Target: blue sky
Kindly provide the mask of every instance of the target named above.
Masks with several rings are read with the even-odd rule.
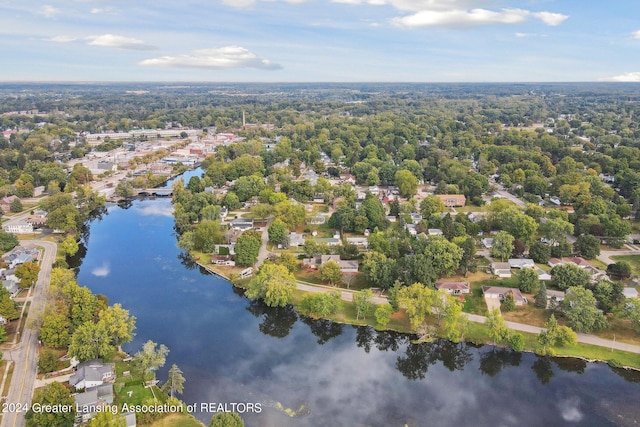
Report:
[[[353,0],[0,0],[0,50],[2,54],[0,81],[193,81],[248,82],[509,82],[596,81],[640,81],[640,0]]]

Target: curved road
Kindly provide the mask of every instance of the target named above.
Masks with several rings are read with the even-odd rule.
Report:
[[[20,403],[22,407],[29,407],[32,398],[36,376],[39,343],[37,331],[31,329],[31,324],[44,309],[46,289],[49,285],[52,266],[56,256],[57,246],[54,242],[38,240],[20,241],[21,244],[34,244],[45,248],[40,262],[40,271],[37,282],[31,291],[31,296],[25,300],[31,302],[21,341],[3,354],[5,359],[12,360],[15,364],[6,402],[15,404]],[[3,413],[1,427],[10,427],[25,426],[25,412]]]

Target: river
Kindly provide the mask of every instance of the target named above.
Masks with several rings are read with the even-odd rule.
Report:
[[[77,267],[79,283],[107,296],[111,304],[120,303],[137,317],[136,338],[124,348],[132,354],[149,338],[170,348],[165,367],[157,375],[163,381],[171,364],[177,363],[186,379],[183,401],[192,404],[218,403],[234,404],[261,404],[261,413],[243,413],[246,426],[535,426],[577,425],[582,426],[635,425],[640,421],[640,374],[612,369],[602,363],[587,363],[574,359],[551,359],[484,346],[478,347],[441,341],[430,344],[411,344],[411,336],[300,318],[292,308],[272,309],[243,297],[242,291],[186,260],[176,245],[170,199],[136,200],[125,208],[114,205],[91,223]],[[208,409],[193,414],[207,424],[213,413]],[[292,417],[284,411],[288,408],[296,412]]]

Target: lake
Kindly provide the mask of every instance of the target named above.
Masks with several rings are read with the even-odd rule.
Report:
[[[429,344],[411,344],[412,336],[301,318],[291,307],[272,309],[244,297],[242,291],[191,263],[177,247],[170,199],[133,200],[127,207],[109,205],[105,214],[90,223],[81,259],[76,260],[79,283],[108,297],[110,304],[120,303],[137,317],[136,338],[124,348],[133,355],[147,339],[166,345],[170,350],[166,365],[157,373],[160,380],[166,379],[167,370],[174,362],[181,368],[186,379],[183,400],[189,404],[225,403],[241,410],[259,402],[262,412],[241,414],[247,426],[481,426],[634,425],[640,421],[640,374],[613,369],[602,363],[587,363],[574,359],[552,359],[485,346],[479,347],[442,341]],[[209,406],[194,414],[207,424],[213,414]]]

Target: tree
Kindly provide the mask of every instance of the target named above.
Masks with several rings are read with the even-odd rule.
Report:
[[[122,344],[129,342],[133,339],[136,320],[135,316],[130,316],[128,310],[122,308],[121,304],[117,303],[101,311],[100,310],[98,324],[107,330],[107,332],[111,339],[111,345],[118,347]]]
[[[183,375],[183,373],[176,364],[173,364],[168,372],[168,377],[166,382],[163,387],[163,391],[167,392],[168,390],[170,397],[173,398],[175,393],[182,394],[184,390],[184,382],[186,381]]]
[[[431,195],[427,195],[420,203],[420,211],[424,219],[425,218],[430,218],[434,214],[439,214],[445,211],[445,206],[441,199],[435,196]]]
[[[40,374],[52,372],[57,370],[59,362],[57,353],[50,349],[45,348],[40,351],[38,358],[38,373]]]
[[[335,313],[338,307],[338,304],[340,300],[340,293],[336,291],[333,291],[329,293],[318,293],[306,295],[302,300],[298,308],[302,314],[315,318],[324,318]]]
[[[73,256],[78,252],[79,247],[78,243],[73,235],[67,235],[63,241],[60,245],[60,248],[63,253],[69,256]]]
[[[497,216],[498,223],[502,229],[512,235],[516,239],[520,240],[526,243],[530,243],[533,241],[538,228],[538,225],[534,219],[529,216],[522,213],[517,209],[513,207],[510,207],[500,212]]]
[[[2,287],[0,290],[0,314],[7,320],[13,320],[18,319],[20,315],[20,311],[17,304],[11,297],[9,293],[6,288]]]
[[[510,234],[504,231],[499,231],[494,237],[491,249],[491,256],[497,258],[498,258],[502,261],[504,261],[510,257],[513,250],[513,245],[514,237]]]
[[[371,312],[374,307],[374,304],[372,300],[373,296],[371,289],[365,289],[361,291],[353,294],[353,301],[355,305],[356,309],[356,320],[359,320],[359,317],[362,316],[364,320]]]
[[[134,189],[132,184],[128,181],[120,181],[116,186],[114,191],[117,196],[123,198],[129,198],[133,197],[134,193]]]
[[[212,417],[209,427],[244,427],[244,423],[240,415],[234,412],[219,412]]]
[[[235,250],[235,261],[238,266],[251,266],[257,262],[260,249],[262,245],[262,236],[257,230],[246,230],[237,240]]]
[[[568,324],[574,331],[587,333],[601,329],[606,328],[608,324],[603,314],[596,306],[596,300],[591,291],[579,286],[571,286],[568,291],[562,304],[565,314],[568,320]]]
[[[541,242],[535,242],[530,246],[529,253],[530,258],[536,263],[547,264],[551,256],[551,248],[547,245]]]
[[[134,354],[133,360],[140,366],[143,373],[150,376],[155,377],[155,373],[160,367],[164,366],[169,349],[163,344],[159,345],[149,339],[143,346],[141,350]]]
[[[288,252],[284,252],[275,260],[275,264],[285,266],[289,272],[294,273],[297,269],[299,264],[298,260],[292,253]]]
[[[451,275],[457,270],[464,253],[463,249],[441,236],[435,236],[429,238],[426,246],[424,250],[424,254],[431,263],[433,269],[438,277]]]
[[[40,329],[40,339],[45,345],[56,348],[64,348],[69,346],[71,339],[71,323],[67,315],[57,310],[49,310],[43,315],[42,325]]]
[[[224,242],[224,234],[220,227],[219,221],[204,219],[198,224],[196,226],[193,231],[193,243],[194,249],[208,253],[213,253],[216,244],[220,244]],[[261,238],[260,243],[261,245]]]
[[[516,306],[514,297],[512,293],[507,293],[504,298],[503,303],[502,301],[501,307],[503,311],[507,312],[515,310]]]
[[[498,309],[494,309],[489,312],[485,324],[489,330],[489,336],[492,341],[496,344],[503,344],[505,341],[508,334],[508,330],[505,322]]]
[[[600,280],[595,286],[593,290],[594,296],[598,302],[599,306],[603,311],[605,313],[609,313],[619,306],[625,301],[625,297],[623,293],[624,287],[623,283],[619,282],[613,282],[606,280]]]
[[[38,277],[40,271],[40,267],[37,262],[25,262],[17,267],[15,271],[15,275],[20,279],[20,284],[19,282],[21,288],[27,288],[35,283]]]
[[[291,297],[296,287],[296,281],[294,276],[283,266],[270,263],[263,264],[258,273],[247,285],[246,296],[251,299],[260,298],[264,300],[265,304],[271,307],[284,306],[290,303]]]
[[[286,225],[280,218],[276,218],[269,224],[268,231],[269,241],[276,244],[280,244],[284,243],[288,230]]]
[[[631,277],[631,266],[628,262],[624,261],[620,261],[613,264],[609,264],[607,267],[607,272],[612,279],[620,280]]]
[[[69,355],[76,358],[79,361],[86,361],[107,356],[114,352],[115,348],[111,344],[111,339],[105,327],[91,322],[85,322],[78,327],[73,334],[69,348]]]
[[[547,220],[541,224],[539,228],[544,237],[546,237],[552,246],[555,246],[556,243],[564,242],[566,240],[566,236],[573,233],[574,229],[574,225],[569,222],[560,218],[547,218]]]
[[[23,210],[23,206],[19,198],[17,198],[13,200],[10,205],[10,211],[13,213],[18,213],[22,211]]]
[[[42,389],[36,390],[32,402],[31,409],[26,413],[27,427],[39,427],[43,426],[52,427],[66,427],[74,425],[75,413],[75,401],[66,387],[59,382],[54,382],[47,385]],[[36,405],[40,407],[51,406],[68,408],[68,410],[56,411],[34,411],[33,409]]]
[[[126,427],[126,420],[122,414],[115,413],[108,411],[99,412],[93,416],[87,425],[89,427]]]
[[[374,314],[376,319],[376,325],[381,329],[385,329],[390,320],[393,312],[393,307],[389,304],[382,304],[377,306]]]
[[[580,235],[577,239],[573,246],[574,250],[582,257],[586,259],[593,259],[597,257],[600,253],[600,239],[594,236],[590,235]]]
[[[558,264],[552,268],[551,273],[554,283],[560,290],[565,290],[572,286],[586,287],[590,283],[591,277],[588,271],[582,269],[575,264],[571,263]]]
[[[319,278],[323,281],[327,282],[331,285],[334,286],[341,282],[342,274],[339,263],[335,261],[328,261],[319,267]]]
[[[432,289],[426,287],[420,283],[414,283],[413,285],[401,288],[398,292],[398,300],[400,304],[405,306],[406,310],[412,329],[417,330],[425,321],[427,316],[432,313],[433,299],[436,292]]]
[[[547,297],[546,286],[544,282],[540,282],[540,287],[538,292],[535,296],[534,305],[539,308],[544,309],[547,307]]]
[[[418,185],[418,180],[410,171],[406,170],[400,170],[395,173],[395,177],[394,181],[399,190],[400,195],[407,198],[410,197],[416,193]]]
[[[19,240],[15,234],[5,232],[5,231],[0,229],[0,251],[5,252],[10,250],[19,245]]]
[[[392,285],[396,263],[394,259],[387,258],[384,254],[376,251],[372,251],[365,254],[362,264],[362,271],[366,280],[372,285],[383,289],[387,289]]]
[[[538,288],[539,284],[538,275],[534,269],[530,268],[523,268],[517,272],[516,276],[518,284],[519,289],[523,292],[527,293],[531,293],[535,292]]]
[[[536,352],[543,355],[553,355],[554,353],[552,347],[559,345],[563,346],[570,345],[575,345],[577,342],[577,334],[568,327],[558,325],[555,317],[553,313],[544,325],[544,330],[538,334],[537,338],[539,347]]]
[[[459,267],[462,273],[466,276],[469,271],[474,272],[476,271],[476,261],[475,257],[476,253],[476,242],[472,237],[468,236],[454,237],[454,243],[460,247],[463,251],[461,261],[460,259]]]

